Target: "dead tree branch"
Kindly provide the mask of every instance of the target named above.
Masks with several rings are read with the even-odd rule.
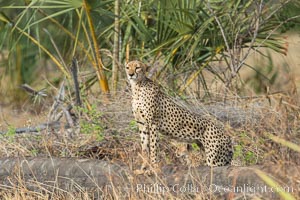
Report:
[[[235,167],[231,166],[210,168],[206,167],[189,168],[184,166],[175,166],[171,165],[163,166],[158,174],[149,177],[143,175],[135,176],[127,166],[115,164],[106,161],[86,159],[50,158],[2,158],[0,161],[0,187],[8,189],[13,188],[21,184],[31,190],[38,191],[41,186],[52,191],[54,188],[64,190],[69,192],[82,190],[96,192],[101,195],[108,192],[112,195],[120,194],[127,195],[140,193],[146,195],[151,192],[151,194],[163,195],[162,190],[150,191],[146,190],[157,184],[161,189],[164,188],[173,195],[177,196],[186,193],[187,195],[208,194],[210,193],[215,196],[230,199],[241,197],[253,196],[264,198],[279,199],[278,193],[269,191],[270,186],[263,182],[255,172],[258,168],[274,180],[280,183],[280,187],[289,187],[291,194],[295,196],[299,195],[292,183],[299,178],[300,170],[299,166],[265,166]],[[182,188],[186,188],[190,187],[190,191],[186,190],[182,192]],[[251,187],[251,191],[245,191]],[[255,187],[256,192],[252,192]]]

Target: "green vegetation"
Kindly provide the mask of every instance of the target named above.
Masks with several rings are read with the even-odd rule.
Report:
[[[252,165],[258,162],[258,157],[257,152],[255,152],[252,148],[254,147],[250,145],[255,145],[255,144],[249,136],[251,134],[244,132],[242,133],[240,133],[238,137],[238,145],[237,143],[234,147],[234,153],[233,157],[235,160],[239,160],[239,163],[240,161],[242,165]]]
[[[172,74],[165,79],[173,89],[178,89],[181,94],[197,79],[201,80],[199,84],[208,91],[207,80],[202,71],[206,69],[229,87],[237,77],[241,68],[247,67],[244,62],[252,49],[260,53],[260,47],[265,47],[281,53],[286,53],[285,43],[275,31],[291,18],[289,27],[296,23],[298,19],[295,11],[285,14],[287,8],[300,6],[296,1],[277,2],[269,1],[261,3],[254,0],[246,1],[213,1],[159,0],[124,2],[120,2],[119,16],[115,15],[115,1],[64,0],[60,1],[51,0],[39,1],[8,0],[0,3],[1,10],[0,17],[0,30],[1,78],[8,77],[10,85],[6,87],[10,94],[14,94],[15,101],[21,98],[19,90],[15,88],[23,83],[32,84],[42,81],[45,83],[39,85],[48,86],[44,78],[55,84],[57,77],[70,77],[69,63],[75,55],[80,61],[82,70],[95,70],[99,85],[103,92],[108,92],[110,82],[116,85],[118,78],[116,70],[112,68],[114,62],[118,64],[118,72],[122,68],[120,64],[127,60],[139,58],[152,64],[158,59],[162,66],[157,70],[156,79],[163,78],[165,73]],[[113,54],[116,44],[120,44],[117,55]],[[213,67],[219,62],[223,62],[225,66]],[[114,20],[118,20],[118,30],[114,26]],[[43,71],[44,77],[37,77]],[[113,81],[110,72],[114,71]],[[186,78],[181,80],[183,74]],[[114,37],[115,33],[119,37]]]
[[[200,147],[195,143],[192,143],[192,149],[196,151],[200,151]]]
[[[5,134],[1,135],[3,134],[0,134],[0,139],[5,138],[6,138],[8,142],[13,143],[15,141],[16,129],[16,128],[12,126],[8,126],[8,130]]]
[[[78,107],[77,109],[79,114],[80,112],[82,116],[82,117],[79,121],[80,129],[81,133],[86,134],[93,134],[96,136],[96,140],[98,141],[102,141],[104,139],[103,134],[103,124],[101,124],[101,119],[102,115],[97,109],[95,105],[93,105],[89,108],[91,109]]]
[[[135,120],[131,120],[129,124],[130,130],[137,131],[138,131],[138,126],[136,121]]]

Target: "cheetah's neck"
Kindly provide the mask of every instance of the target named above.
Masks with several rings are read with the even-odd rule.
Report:
[[[138,92],[140,88],[144,85],[149,84],[147,83],[152,82],[150,79],[146,78],[142,80],[138,82],[137,82],[133,80],[130,80],[131,90],[132,88],[132,93],[137,95]]]

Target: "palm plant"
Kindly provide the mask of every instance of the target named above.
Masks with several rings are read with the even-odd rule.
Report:
[[[123,13],[127,18],[126,34],[131,30],[133,41],[130,41],[133,49],[142,50],[144,51],[132,51],[133,54],[137,54],[143,58],[154,58],[163,60],[165,65],[160,71],[168,70],[172,74],[173,80],[178,82],[178,76],[184,75],[186,77],[184,81],[179,83],[179,89],[182,93],[198,76],[202,79],[203,86],[206,87],[206,82],[202,71],[206,69],[222,81],[229,87],[233,81],[237,76],[242,67],[248,66],[244,63],[248,56],[255,51],[261,53],[260,48],[263,47],[269,48],[280,53],[286,53],[285,42],[275,33],[281,23],[276,19],[275,14],[289,2],[259,1],[255,0],[245,1],[203,1],[193,0],[189,1],[185,0],[156,0],[148,2],[140,1],[139,7],[130,6]],[[225,63],[223,67],[213,67],[217,63]],[[124,43],[128,42],[128,37],[124,37]]]
[[[113,57],[114,65],[125,60],[137,58],[151,61],[158,60],[163,61],[163,66],[158,70],[157,78],[167,70],[171,76],[171,81],[182,93],[196,78],[201,79],[202,86],[207,89],[206,78],[203,73],[205,69],[229,86],[239,73],[240,69],[246,66],[245,60],[253,51],[260,52],[260,47],[267,47],[281,53],[286,51],[284,44],[275,33],[277,29],[281,24],[275,16],[290,0],[284,3],[275,1],[241,0],[220,1],[180,0],[120,1],[120,9],[119,13],[114,14],[115,1],[108,0],[102,1],[74,0],[13,1],[0,2],[2,10],[0,18],[0,38],[11,38],[0,41],[1,49],[9,51],[9,56],[6,69],[18,79],[17,84],[30,83],[33,79],[39,60],[51,60],[53,65],[57,66],[62,76],[70,77],[68,64],[74,56],[79,57],[82,65],[94,67],[100,88],[106,93],[108,89],[108,78],[112,64],[108,63],[103,64],[104,55],[100,54],[102,49],[112,52],[115,45],[114,58],[110,52],[109,58]],[[118,37],[113,37],[116,30],[113,24],[115,20],[119,20],[119,27]],[[116,80],[116,67],[114,67],[112,79]],[[216,67],[216,63],[225,63],[220,66]],[[117,82],[113,81],[115,87]],[[121,47],[116,47],[117,43]],[[180,78],[184,75],[184,79]]]
[[[69,78],[70,76],[68,64],[75,55],[83,58],[87,58],[89,66],[93,66],[96,72],[102,91],[106,92],[109,90],[103,64],[101,58],[99,48],[98,39],[96,35],[103,34],[103,30],[111,28],[112,16],[105,8],[110,1],[95,2],[90,4],[86,1],[62,1],[49,0],[45,1],[34,1],[30,2],[16,1],[5,2],[5,5],[1,5],[4,11],[8,11],[9,17],[4,13],[1,14],[2,25],[6,28],[6,34],[14,38],[10,40],[3,40],[1,43],[4,48],[9,50],[9,60],[14,61],[17,56],[21,61],[21,70],[26,69],[26,66],[30,66],[34,70],[37,66],[33,64],[39,60],[45,60],[50,59],[57,67],[63,76]],[[25,82],[30,83],[31,78],[24,79],[29,76],[25,73],[18,73],[23,79],[16,83],[18,85]],[[99,12],[106,17],[104,23],[95,19],[95,12]],[[12,73],[17,74],[15,70],[16,64],[10,62],[8,68]],[[29,59],[23,55],[23,52],[29,52],[34,55]],[[18,46],[22,47],[19,55],[13,56],[14,52],[18,52]],[[94,10],[91,8],[100,8]],[[29,49],[35,47],[34,50]],[[30,65],[28,61],[32,62]]]

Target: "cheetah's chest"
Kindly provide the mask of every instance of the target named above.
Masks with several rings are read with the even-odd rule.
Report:
[[[145,116],[145,114],[144,114],[147,109],[145,105],[147,104],[146,99],[142,93],[142,92],[138,91],[138,90],[133,92],[132,101],[132,109],[134,116],[137,121],[144,122],[146,121]]]

